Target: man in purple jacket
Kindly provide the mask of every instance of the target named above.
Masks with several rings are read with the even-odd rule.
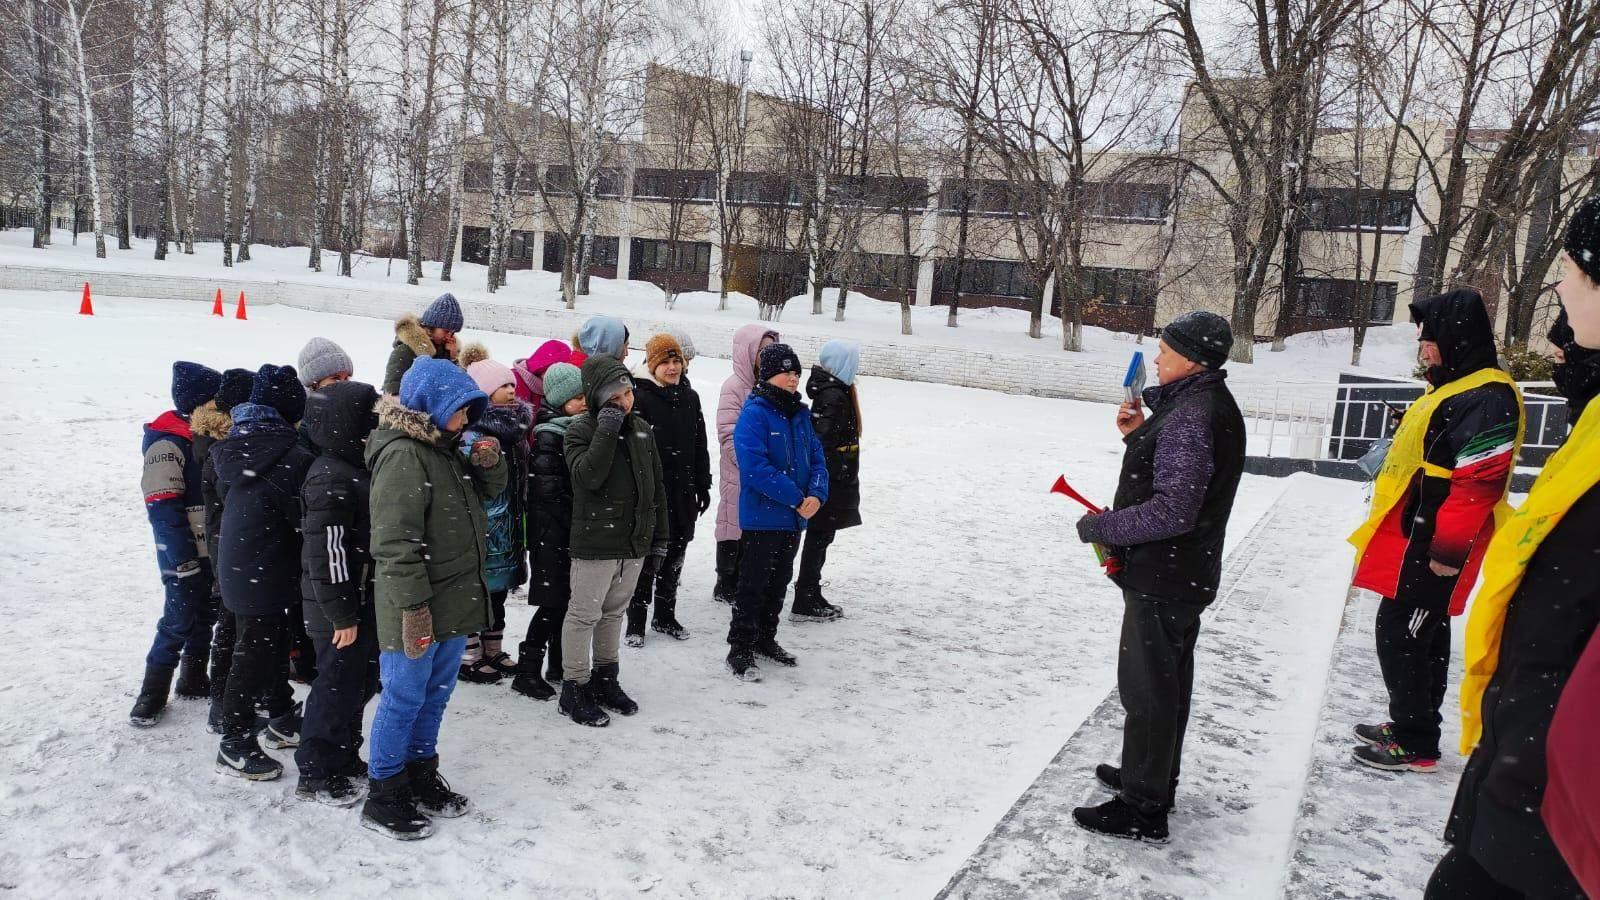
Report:
[[[1220,579],[1225,530],[1243,468],[1245,441],[1244,423],[1221,370],[1233,340],[1227,321],[1213,312],[1184,313],[1164,328],[1155,362],[1159,385],[1143,391],[1148,417],[1135,400],[1122,405],[1115,421],[1127,445],[1112,511],[1084,516],[1076,525],[1081,540],[1110,546],[1121,564],[1112,578],[1124,592],[1125,604],[1118,663],[1118,688],[1126,714],[1122,766],[1099,765],[1095,775],[1116,797],[1100,806],[1075,809],[1073,818],[1083,828],[1106,835],[1163,843],[1168,839],[1167,815],[1172,806],[1192,692],[1194,652],[1202,611],[1215,597]]]

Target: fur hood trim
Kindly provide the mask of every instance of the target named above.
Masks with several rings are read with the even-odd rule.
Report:
[[[218,441],[226,439],[233,426],[231,415],[218,409],[216,403],[212,400],[195,409],[191,416],[190,424],[192,431]]]
[[[490,359],[489,351],[482,343],[474,342],[468,344],[460,349],[457,364],[463,369],[467,369],[475,363]]]
[[[409,313],[396,320],[395,331],[397,340],[408,347],[417,357],[432,357],[436,352],[432,341],[429,337],[426,329],[421,326],[417,315]]]
[[[383,396],[378,402],[375,408],[378,416],[378,427],[392,429],[421,442],[437,444],[444,434],[434,424],[426,412],[411,409],[401,404],[397,397]]]

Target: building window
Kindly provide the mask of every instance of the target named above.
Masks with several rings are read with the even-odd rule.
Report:
[[[798,206],[801,201],[800,179],[796,176],[775,173],[733,172],[728,181],[728,198],[730,202],[744,204],[764,204]]]
[[[710,270],[710,244],[706,242],[678,241],[675,247],[672,241],[634,238],[631,245],[632,260],[630,264],[635,271],[665,271],[698,274],[708,274]]]
[[[1298,317],[1352,321],[1361,294],[1363,282],[1349,279],[1300,278],[1294,312]],[[1373,292],[1371,308],[1367,320],[1369,324],[1387,324],[1393,321],[1398,285],[1393,282],[1375,282],[1372,286]]]
[[[966,294],[1026,298],[1036,296],[1036,287],[1027,276],[1025,265],[1021,262],[998,260],[967,259],[962,265],[961,282],[961,293]],[[940,259],[935,262],[935,274],[937,290],[944,293],[955,292],[955,259]]]
[[[1094,218],[1108,220],[1159,221],[1165,220],[1170,200],[1170,190],[1165,185],[1130,183],[1086,184],[1090,215]]]
[[[926,207],[929,193],[927,180],[923,178],[906,178],[895,176],[861,176],[848,175],[831,177],[826,184],[832,202],[843,205],[857,205],[873,209],[907,209],[920,210]]]
[[[550,166],[546,168],[544,178],[545,190],[551,195],[569,196],[575,194],[580,186],[576,184],[572,168],[568,166]],[[602,198],[618,198],[622,195],[623,179],[622,172],[615,168],[601,168],[595,172],[592,185],[594,196]]]
[[[1114,268],[1086,268],[1082,270],[1084,279],[1084,299],[1106,305],[1137,307],[1153,307],[1156,302],[1157,273],[1145,270]]]
[[[853,288],[880,289],[908,289],[914,284],[916,264],[914,260],[909,261],[902,255],[867,253],[854,253],[838,271],[828,276],[825,283],[830,287],[837,287],[842,280]]]
[[[968,180],[949,178],[942,181],[940,193],[940,209],[947,212],[959,212],[964,198],[968,201],[970,211],[975,213],[1014,214],[1025,208],[1023,192],[1019,186],[1007,181],[994,179]]]
[[[1302,200],[1304,227],[1308,230],[1342,230],[1409,229],[1415,200],[1414,191],[1362,191],[1340,188],[1315,188],[1307,191]]]
[[[713,200],[716,196],[716,173],[710,171],[655,169],[639,169],[635,172],[633,193],[636,198],[676,201],[697,200]]]

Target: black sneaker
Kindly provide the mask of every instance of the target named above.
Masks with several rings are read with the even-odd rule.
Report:
[[[1352,731],[1358,739],[1367,744],[1380,747],[1394,741],[1393,722],[1387,722],[1376,725],[1368,724],[1357,724]]]
[[[129,722],[136,727],[146,728],[154,726],[159,720],[167,704],[174,672],[170,669],[147,667],[135,702],[129,714]]]
[[[439,758],[435,756],[425,760],[414,761],[406,763],[406,774],[409,780],[411,793],[416,799],[418,807],[428,815],[446,818],[460,817],[470,810],[471,804],[468,798],[451,790],[449,784],[438,771]]]
[[[829,603],[821,594],[797,594],[791,606],[790,617],[792,621],[803,622],[821,622],[834,621],[842,618],[844,614],[842,609]]]
[[[432,835],[432,827],[428,817],[419,811],[411,791],[407,773],[403,771],[389,778],[371,781],[366,801],[361,814],[361,825],[398,840],[420,840]]]
[[[335,774],[327,777],[315,777],[300,775],[294,795],[300,800],[317,802],[336,807],[351,807],[363,798],[363,791],[348,778],[341,774]]]
[[[1095,833],[1107,836],[1159,844],[1166,844],[1170,839],[1166,813],[1145,816],[1118,796],[1098,806],[1077,808],[1073,812],[1073,818],[1079,827]]]
[[[563,681],[558,704],[558,710],[578,724],[594,727],[604,727],[609,724],[610,718],[596,703],[591,690],[591,686],[573,681]]]
[[[788,652],[777,643],[775,639],[769,639],[760,642],[754,647],[754,652],[758,655],[786,667],[795,667],[798,663],[797,658]]]
[[[1371,768],[1386,771],[1432,773],[1438,771],[1439,756],[1425,756],[1406,750],[1393,740],[1381,746],[1363,745],[1353,749],[1354,760]]]
[[[177,679],[174,689],[175,695],[183,699],[206,699],[210,697],[210,682],[207,672],[207,658],[184,656],[180,660]]]
[[[599,706],[616,712],[624,716],[631,716],[637,713],[639,709],[638,704],[625,693],[618,682],[619,665],[613,663],[599,666],[594,669],[588,686]]]
[[[738,680],[746,682],[759,682],[761,678],[760,670],[754,659],[754,650],[744,647],[735,647],[730,652],[727,658],[727,665],[729,669]]]
[[[517,661],[503,651],[498,651],[492,654],[485,654],[485,662],[503,675],[515,675],[519,671]]]
[[[1114,793],[1120,793],[1122,789],[1122,778],[1120,768],[1109,764],[1099,764],[1095,770],[1095,775],[1100,784]],[[1169,794],[1164,809],[1169,813],[1173,810],[1175,803],[1175,794],[1178,782],[1176,778],[1170,782]]]
[[[282,775],[283,765],[264,752],[255,737],[251,736],[235,741],[224,740],[220,746],[216,761],[217,770],[222,774],[254,781],[273,781]]]
[[[302,723],[302,705],[298,702],[287,712],[269,719],[261,733],[263,742],[268,748],[275,749],[295,748],[299,746]]]

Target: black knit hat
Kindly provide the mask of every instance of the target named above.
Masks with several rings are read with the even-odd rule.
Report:
[[[239,368],[232,368],[223,372],[220,386],[214,399],[218,410],[225,413],[241,403],[249,402],[255,373],[247,369]]]
[[[285,421],[292,423],[298,422],[303,416],[306,402],[306,390],[299,381],[295,369],[291,366],[277,366],[265,363],[255,374],[249,399],[251,403],[269,406],[278,411]]]
[[[172,366],[171,395],[175,410],[186,416],[214,397],[220,384],[221,376],[217,371],[201,364],[187,361],[175,361]]]
[[[793,349],[786,344],[776,343],[763,348],[760,352],[758,362],[758,380],[766,381],[782,373],[791,372],[798,375],[804,373],[800,361]]]
[[[1574,213],[1568,225],[1564,241],[1564,249],[1583,272],[1593,281],[1600,285],[1600,193],[1584,201]]]
[[[1161,336],[1168,346],[1186,358],[1210,369],[1220,369],[1226,362],[1233,343],[1233,336],[1228,321],[1221,316],[1208,311],[1190,311],[1179,316],[1163,328]]]

